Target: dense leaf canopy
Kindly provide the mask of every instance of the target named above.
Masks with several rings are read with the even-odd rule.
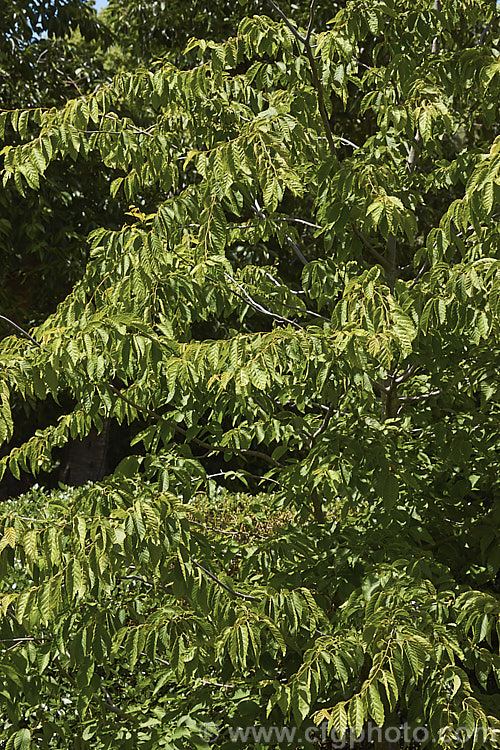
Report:
[[[106,220],[88,236],[89,262],[68,296],[29,334],[18,328],[0,343],[0,438],[17,439],[9,404],[20,399],[35,416],[46,398],[66,408],[55,422],[16,444],[0,462],[1,472],[36,474],[53,468],[61,447],[110,421],[132,436],[127,455],[104,481],[51,494],[38,489],[5,505],[1,540],[3,717],[0,726],[8,747],[142,748],[235,747],[228,730],[237,726],[323,725],[341,735],[375,725],[425,727],[436,742],[456,742],[460,726],[476,746],[495,747],[500,720],[499,477],[499,323],[500,67],[495,5],[483,0],[448,2],[370,0],[346,3],[319,25],[311,12],[295,19],[275,8],[240,22],[226,41],[191,40],[178,65],[167,55],[63,106],[2,112],[0,124],[15,131],[18,141],[3,148],[3,181],[22,201],[39,192],[55,166],[71,172],[85,160],[98,167],[113,197],[129,207],[122,227]],[[199,728],[208,721],[221,735],[212,741]],[[275,748],[274,739],[253,746]]]

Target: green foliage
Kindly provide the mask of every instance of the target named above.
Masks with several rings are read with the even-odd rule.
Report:
[[[10,404],[20,400],[35,411],[43,400],[69,404],[67,412],[0,458],[1,472],[36,474],[53,466],[62,445],[110,419],[134,432],[129,453],[105,481],[77,490],[41,491],[8,502],[1,522],[3,731],[6,747],[208,747],[199,727],[208,721],[219,727],[325,724],[339,734],[360,734],[366,724],[428,726],[433,739],[445,744],[459,727],[478,732],[473,744],[496,747],[500,710],[498,385],[500,272],[498,217],[500,142],[497,121],[500,82],[495,8],[489,2],[348,2],[317,32],[262,15],[243,19],[227,42],[191,39],[185,52],[197,62],[183,68],[164,58],[62,106],[3,112],[1,122],[17,135],[3,150],[3,186],[18,191],[20,201],[39,191],[55,165],[98,164],[114,195],[130,207],[121,227],[106,220],[88,236],[89,262],[69,295],[27,338],[14,334],[0,342],[0,436],[7,442],[14,433]],[[233,747],[223,731],[215,746]]]

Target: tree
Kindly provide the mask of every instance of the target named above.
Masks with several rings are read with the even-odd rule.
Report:
[[[475,747],[496,747],[500,713],[498,489],[499,313],[498,207],[500,154],[498,29],[492,3],[348,2],[316,33],[313,15],[301,27],[271,2],[270,14],[242,20],[235,36],[221,43],[193,39],[186,50],[200,61],[187,70],[166,61],[115,78],[112,84],[58,109],[3,114],[23,142],[4,149],[4,182],[15,182],[21,195],[37,190],[51,164],[75,157],[99,159],[103,173],[114,177],[110,190],[132,205],[120,230],[104,225],[89,234],[90,258],[84,274],[55,312],[29,333],[18,326],[1,344],[2,438],[13,436],[8,400],[21,397],[32,410],[47,397],[72,404],[58,423],[37,431],[1,461],[2,471],[36,473],[52,465],[61,446],[110,420],[136,429],[131,452],[101,483],[51,494],[38,490],[5,506],[2,542],[3,737],[7,747],[236,747],[235,726],[323,728],[357,738],[370,724],[395,729],[404,721],[422,742],[458,743],[465,733]],[[285,743],[274,733],[239,740],[270,749]],[[315,747],[309,730],[300,746]]]
[[[0,235],[3,247],[0,275],[1,284],[0,299],[4,312],[20,322],[26,320],[31,324],[41,321],[53,308],[54,298],[63,299],[83,271],[85,255],[81,248],[89,231],[100,223],[96,216],[102,217],[99,202],[108,197],[107,185],[100,196],[96,176],[91,182],[95,195],[90,198],[88,187],[81,182],[88,178],[88,164],[83,173],[53,164],[39,190],[26,196],[23,204],[19,205],[19,194],[13,185],[5,185],[0,200]],[[14,111],[20,108],[60,107],[76,95],[83,95],[105,81],[104,54],[99,47],[108,40],[104,27],[98,23],[94,9],[83,0],[57,0],[52,3],[22,0],[7,0],[2,7],[0,34],[5,41],[0,51],[0,100],[3,108]],[[19,137],[8,122],[2,133],[1,146],[19,144]],[[30,127],[27,121],[19,123],[25,136]],[[81,200],[82,193],[86,193],[86,201]]]

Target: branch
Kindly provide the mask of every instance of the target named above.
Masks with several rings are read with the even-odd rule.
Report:
[[[314,317],[330,322],[329,318],[325,316],[313,311],[306,308],[302,308],[286,303],[279,299],[278,303],[284,307],[302,313],[306,313]],[[285,289],[292,294],[298,295],[300,293],[291,289],[285,284],[281,283],[274,277],[268,272],[264,272],[264,275],[272,281],[276,287]]]
[[[444,392],[441,390],[436,390],[428,393],[421,394],[413,396],[399,397],[398,399],[401,404],[407,403],[415,403],[434,397],[441,395]]]
[[[268,0],[269,3],[280,16],[285,24],[295,37],[299,41],[304,45],[308,42],[307,38],[302,36],[298,30],[289,20],[285,14],[277,4],[272,0]]]
[[[131,718],[127,714],[118,707],[113,701],[109,692],[105,686],[101,683],[100,688],[104,695],[107,704],[110,710],[118,716],[122,718]]]
[[[125,576],[121,576],[117,577],[117,580],[132,580],[140,582],[145,584],[151,587],[155,587],[164,591],[168,593],[172,593],[171,587],[165,586],[163,585],[136,575],[129,575]]]
[[[245,600],[252,601],[261,601],[260,598],[249,595],[244,594],[238,591],[227,585],[216,576],[206,569],[202,565],[192,558],[191,557],[191,562],[197,567],[206,575],[215,582],[228,592],[236,596]]]
[[[297,257],[302,263],[303,265],[307,265],[309,261],[307,260],[298,246],[294,241],[289,234],[285,234],[285,238],[286,240],[292,248]],[[268,219],[265,213],[262,209],[257,199],[254,199],[254,205],[251,207],[257,217],[267,221]]]
[[[415,371],[416,369],[416,365],[408,365],[404,371],[398,376],[394,379],[397,384],[401,384],[407,381]]]
[[[22,328],[10,319],[4,315],[0,315],[0,319],[4,320],[6,322],[15,329],[22,335],[33,343],[41,349],[41,344]]]
[[[313,433],[312,438],[314,442],[327,428],[332,415],[335,410],[333,405],[329,406],[321,426]]]
[[[304,330],[302,326],[294,321],[271,311],[264,307],[254,300],[241,284],[238,283],[229,273],[225,272],[225,276],[230,279],[231,282],[234,283],[241,292],[240,295],[232,290],[234,294],[242,298],[256,310],[280,322],[284,322],[296,327],[300,330]]]
[[[430,550],[442,545],[448,542],[453,541],[455,541],[459,538],[455,535],[452,535],[445,537],[433,543],[422,546],[422,548],[420,549],[426,550]]]
[[[226,689],[236,689],[242,686],[240,686],[240,685],[228,683],[224,683],[212,682],[208,680],[202,679],[201,682],[203,685],[217,688]]]
[[[305,52],[309,62],[312,81],[317,94],[319,111],[322,119],[325,133],[332,156],[335,156],[335,145],[331,128],[325,104],[324,93],[315,59],[310,42],[310,37],[314,14],[314,0],[311,0],[309,26],[305,37],[301,35],[297,28],[292,24],[284,13],[274,0],[268,0],[269,4],[273,7],[283,20],[286,25],[298,41],[304,45]]]
[[[344,145],[348,145],[356,149],[362,148],[361,147],[350,140],[345,138],[341,136],[337,136],[342,144]]]
[[[268,463],[273,466],[281,468],[283,465],[276,461],[271,457],[264,453],[256,450],[235,448],[228,446],[222,446],[218,444],[210,444],[193,436],[190,441],[202,448],[211,452],[221,452],[258,458]],[[183,436],[187,438],[187,431],[175,423],[156,412],[146,407],[141,406],[122,394],[120,390],[111,384],[108,384],[117,397],[130,405],[137,410],[165,423]]]
[[[418,128],[415,133],[413,145],[412,143],[409,154],[407,160],[407,169],[411,174],[414,170],[418,154],[417,147],[421,142],[422,139]]]
[[[314,21],[315,11],[315,0],[311,0],[309,10],[309,21],[306,33],[305,42],[308,45],[310,38]]]
[[[386,258],[374,247],[360,230],[353,224],[352,226],[353,230],[356,235],[361,241],[365,247],[380,264],[387,270],[389,269],[389,264]]]
[[[298,246],[290,236],[290,235],[286,234],[285,237],[286,240],[291,247],[297,257],[303,265],[307,265],[309,261],[306,258]]]
[[[387,242],[387,260],[388,266],[386,270],[386,281],[391,292],[393,292],[397,276],[397,243],[396,236],[392,233],[390,233]]]
[[[303,224],[304,225],[316,229],[323,229],[323,227],[319,225],[313,223],[299,218],[291,217],[284,217],[275,220],[278,221],[291,222]]]
[[[422,139],[418,127],[417,128],[414,137],[414,142],[412,143],[407,161],[407,168],[410,174],[414,171],[418,155],[417,147],[418,147]],[[431,49],[431,54],[437,54],[439,49],[438,44],[438,38],[437,36],[433,38]],[[433,6],[433,10],[437,12],[440,10],[440,0],[434,0]]]

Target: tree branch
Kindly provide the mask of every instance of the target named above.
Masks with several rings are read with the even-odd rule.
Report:
[[[420,394],[412,396],[399,397],[399,402],[403,404],[408,403],[417,403],[424,400],[441,395],[444,392],[441,390],[436,390],[428,393]]]
[[[308,261],[305,257],[302,252],[298,246],[293,240],[289,234],[285,234],[285,238],[291,247],[297,257],[303,265],[307,265]],[[254,205],[251,207],[255,214],[255,215],[264,220],[269,220],[265,213],[262,209],[257,199],[255,197],[254,201]]]
[[[276,3],[272,0],[268,0],[269,3],[282,19],[288,28],[298,41],[305,45],[307,40],[306,41],[306,37],[303,37],[298,30],[289,20],[286,15]]]
[[[0,319],[4,320],[6,322],[16,330],[22,335],[29,340],[38,347],[41,348],[41,344],[35,339],[26,331],[9,318],[3,315],[0,315]]]
[[[268,0],[269,3],[281,17],[286,25],[298,41],[304,45],[305,52],[309,62],[312,81],[317,94],[319,111],[321,116],[325,133],[332,156],[336,155],[335,145],[331,128],[325,104],[323,86],[321,82],[313,51],[310,42],[310,37],[314,15],[314,0],[311,0],[309,26],[305,37],[301,35],[297,28],[292,24],[284,13],[274,0]]]
[[[242,298],[256,310],[280,322],[287,323],[301,330],[304,330],[302,326],[294,321],[271,311],[264,307],[254,300],[241,284],[238,283],[229,273],[225,272],[225,276],[230,279],[231,282],[234,283],[241,292],[240,295],[232,290],[234,294]]]
[[[217,577],[195,560],[191,557],[191,562],[203,572],[208,577],[219,585],[225,590],[230,593],[242,599],[250,601],[261,601],[260,598],[249,595],[244,594],[227,585]]]
[[[383,267],[384,269],[388,270],[389,264],[386,258],[374,247],[360,230],[353,224],[352,226],[353,230],[356,235],[361,241],[365,247],[372,255]]]
[[[309,10],[309,21],[306,33],[305,42],[308,45],[310,38],[314,21],[315,11],[315,0],[311,0]]]
[[[281,468],[283,465],[276,461],[271,457],[264,453],[256,450],[248,449],[241,449],[215,444],[210,444],[193,436],[189,441],[211,452],[221,452],[258,458],[268,463],[273,466]],[[138,404],[122,394],[120,390],[111,384],[108,384],[117,397],[130,405],[137,410],[165,423],[184,437],[187,438],[187,431],[175,423],[156,412]]]
[[[327,428],[332,415],[335,410],[332,404],[331,406],[329,406],[321,426],[313,433],[312,437],[313,443]]]

